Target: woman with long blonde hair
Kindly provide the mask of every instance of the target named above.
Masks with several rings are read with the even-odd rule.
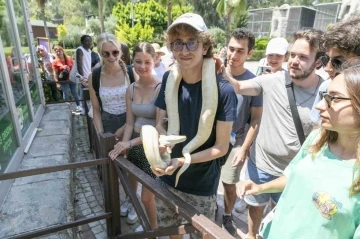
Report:
[[[125,64],[121,59],[121,47],[115,35],[108,33],[101,33],[97,39],[97,48],[101,58],[101,66],[93,70],[92,74],[88,77],[90,97],[93,109],[93,121],[98,134],[104,132],[108,132],[115,133],[118,138],[122,138],[122,135],[125,128],[126,116],[126,103],[125,98],[126,90],[130,83]]]
[[[265,230],[264,238],[280,238],[284,239],[297,238],[360,238],[360,175],[359,171],[360,159],[360,61],[356,59],[346,65],[344,71],[332,80],[326,92],[319,92],[321,100],[316,107],[320,112],[321,121],[321,127],[313,131],[304,143],[300,151],[285,170],[284,175],[268,183],[257,185],[251,181],[247,181],[237,189],[239,196],[250,195],[265,193],[283,192],[276,208],[273,220]]]

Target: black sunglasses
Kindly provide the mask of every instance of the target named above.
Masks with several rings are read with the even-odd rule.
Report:
[[[324,67],[328,64],[329,60],[331,63],[332,67],[338,71],[342,70],[343,59],[335,58],[331,58],[327,55],[325,55],[320,58],[321,62]]]
[[[111,55],[110,54],[114,57],[116,57],[121,53],[119,52],[121,51],[115,50],[111,52],[103,51],[102,50],[101,55],[103,58],[107,58]]]
[[[197,49],[198,45],[198,41],[194,40],[191,40],[187,42],[183,42],[179,40],[177,40],[171,43],[171,49],[175,51],[182,51],[185,44],[189,51],[195,51]]]
[[[334,100],[351,100],[351,98],[339,97],[335,97],[331,95],[326,92],[320,91],[319,94],[321,100],[324,99],[325,99],[325,100],[327,104],[329,109],[331,106],[331,102]]]

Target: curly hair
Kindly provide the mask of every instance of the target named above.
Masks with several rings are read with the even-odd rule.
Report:
[[[324,46],[326,49],[335,48],[340,50],[345,53],[353,53],[360,57],[360,16],[355,16],[357,17],[352,17],[344,21],[342,21],[336,24],[324,34]]]
[[[210,33],[206,32],[200,32],[198,31],[194,28],[189,25],[185,24],[178,24],[172,28],[166,33],[165,34],[164,39],[165,37],[165,42],[170,45],[173,41],[177,39],[181,34],[187,34],[193,38],[198,40],[203,43],[204,47],[208,47],[208,49],[205,55],[204,54],[204,58],[212,58],[213,56],[213,52],[214,40]]]
[[[243,27],[241,28],[237,28],[231,33],[230,38],[234,38],[237,40],[243,40],[247,39],[248,41],[248,49],[249,53],[254,48],[255,44],[255,38],[254,34],[248,29]]]
[[[316,55],[315,60],[317,60],[322,56],[325,54],[325,50],[323,47],[322,41],[323,35],[324,34],[321,30],[311,29],[308,29],[304,30],[300,30],[294,33],[293,34],[290,41],[292,44],[297,40],[301,39],[305,39],[309,44],[311,50],[316,52]]]

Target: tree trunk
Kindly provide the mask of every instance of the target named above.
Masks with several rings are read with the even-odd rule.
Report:
[[[167,7],[168,23],[168,28],[172,23],[172,18],[171,14],[172,8],[172,0],[168,0],[167,3]]]
[[[99,18],[101,28],[101,32],[105,32],[104,22],[103,15],[103,4],[102,0],[98,0],[98,4]]]
[[[49,33],[46,20],[45,12],[45,8],[44,6],[41,10],[43,19],[44,27],[45,34],[46,38],[50,39]]]

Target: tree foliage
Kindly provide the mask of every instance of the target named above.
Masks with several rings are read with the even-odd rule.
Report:
[[[118,25],[117,31],[116,29],[115,34],[120,41],[126,42],[129,46],[131,48],[132,48],[138,43],[143,41],[150,42],[154,41],[153,40],[154,27],[153,29],[149,24],[142,25],[141,22],[137,22],[134,26],[133,29],[129,24],[125,23]]]

